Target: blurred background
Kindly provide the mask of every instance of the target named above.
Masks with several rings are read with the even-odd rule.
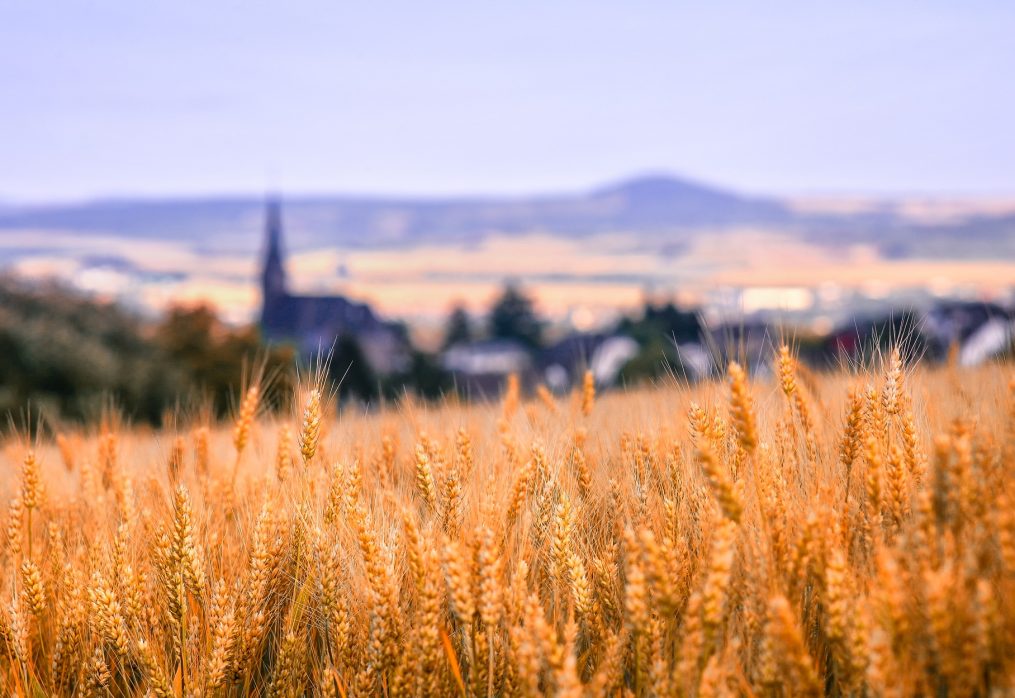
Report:
[[[139,420],[157,423],[172,411],[197,405],[224,413],[252,356],[278,369],[330,349],[342,399],[373,406],[409,393],[424,399],[493,397],[514,372],[525,387],[567,392],[587,367],[603,389],[661,380],[700,380],[714,374],[733,351],[762,373],[772,343],[790,337],[813,368],[838,366],[899,337],[926,360],[974,364],[1011,357],[1015,297],[1015,68],[1015,6],[1005,2],[627,3],[187,3],[100,1],[62,6],[5,2],[0,18],[0,412],[22,409],[28,400],[58,418],[91,419],[111,400]]]

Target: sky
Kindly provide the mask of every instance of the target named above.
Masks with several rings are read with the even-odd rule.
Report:
[[[114,196],[169,196],[264,192],[441,195],[575,191],[644,172],[670,172],[753,193],[897,195],[906,194],[1015,195],[1015,48],[1015,3],[1005,2],[711,2],[439,2],[181,2],[110,0],[58,3],[11,0],[0,5],[0,202],[51,201]]]

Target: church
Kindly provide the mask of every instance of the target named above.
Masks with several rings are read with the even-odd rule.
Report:
[[[326,353],[342,337],[354,337],[374,372],[389,374],[403,369],[408,361],[408,342],[404,328],[398,324],[381,320],[367,304],[354,302],[340,295],[331,296],[299,295],[291,293],[285,267],[281,206],[278,200],[272,199],[267,202],[264,255],[261,279],[262,295],[261,327],[264,339],[269,342],[294,344],[302,357],[311,357],[320,352]]]

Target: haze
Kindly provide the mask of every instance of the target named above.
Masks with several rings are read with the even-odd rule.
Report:
[[[752,193],[1010,194],[1015,175],[1015,93],[1009,87],[1015,68],[1015,6],[1001,2],[751,3],[518,3],[201,3],[103,1],[84,3],[5,3],[0,10],[0,163],[0,201],[51,201],[118,195],[159,196],[263,191],[443,194],[572,191],[637,172],[667,170]]]

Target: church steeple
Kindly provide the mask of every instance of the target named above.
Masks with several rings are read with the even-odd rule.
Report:
[[[266,213],[265,234],[266,238],[264,262],[262,273],[262,286],[264,306],[266,308],[270,305],[271,301],[285,296],[287,292],[286,285],[286,277],[282,249],[282,226],[280,201],[276,198],[269,198],[267,202]]]

